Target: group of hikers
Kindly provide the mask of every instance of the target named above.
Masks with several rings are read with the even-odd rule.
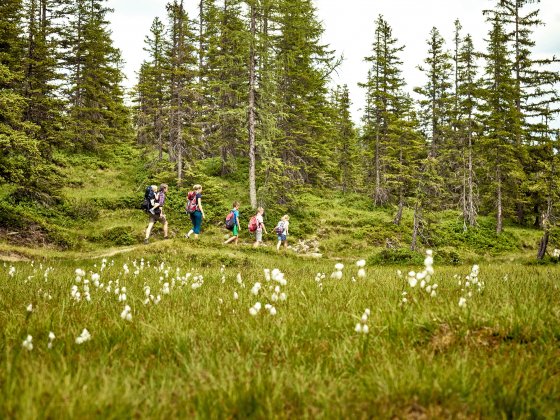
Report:
[[[164,213],[164,208],[168,186],[167,184],[161,184],[159,188],[155,185],[148,186],[146,190],[142,207],[149,215],[149,223],[146,229],[144,243],[148,245],[151,232],[153,227],[156,222],[161,222],[163,229],[164,239],[168,239],[168,222]],[[187,195],[185,210],[190,217],[192,224],[192,228],[184,235],[188,239],[192,238],[197,239],[201,232],[202,221],[205,217],[202,201],[202,186],[197,183]],[[237,245],[241,229],[239,211],[240,203],[236,201],[232,204],[232,209],[227,216],[225,220],[225,228],[232,231],[232,236],[225,240],[224,244],[233,243]],[[268,234],[264,222],[264,208],[258,207],[256,214],[249,220],[248,231],[256,236],[252,247],[257,247],[263,244],[263,233]],[[282,216],[279,222],[274,229],[274,232],[277,236],[277,243],[276,248],[278,252],[281,246],[288,247],[287,238],[289,231],[289,215]]]

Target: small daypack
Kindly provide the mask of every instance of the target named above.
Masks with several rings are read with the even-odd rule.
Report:
[[[276,227],[275,226],[274,230],[277,235],[282,235],[284,232],[284,221],[280,221]]]
[[[152,200],[155,200],[155,194],[151,186],[147,186],[145,191],[144,198],[140,208],[146,212],[150,211],[149,210],[152,206]]]
[[[195,212],[197,209],[198,204],[197,203],[196,192],[192,191],[187,194],[187,200],[185,208],[187,214],[191,214]]]
[[[249,233],[250,232],[254,232],[256,231],[258,227],[258,223],[257,218],[258,217],[254,216],[250,219],[248,226]]]
[[[234,214],[232,210],[226,217],[225,221],[225,225],[226,229],[231,230],[233,230],[235,224],[234,221]]]

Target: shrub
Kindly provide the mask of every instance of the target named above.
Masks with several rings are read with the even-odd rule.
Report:
[[[424,259],[424,255],[417,252],[402,248],[392,249],[385,248],[368,258],[368,264],[373,265],[396,264],[419,265],[423,264]]]

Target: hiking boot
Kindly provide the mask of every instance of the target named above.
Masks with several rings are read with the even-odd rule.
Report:
[[[147,238],[144,239],[144,244],[149,244],[149,239]]]

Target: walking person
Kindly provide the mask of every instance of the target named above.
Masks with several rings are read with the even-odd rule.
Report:
[[[285,249],[287,250],[288,245],[287,241],[287,237],[289,233],[289,216],[287,214],[283,216],[274,230],[277,235],[278,242],[277,243],[277,250],[278,252],[283,242],[283,244]]]
[[[163,224],[164,239],[168,239],[168,223],[163,209],[166,197],[166,193],[168,192],[168,184],[161,184],[159,190],[157,197],[157,202],[158,206],[154,209],[154,214],[150,214],[149,224],[148,224],[144,241],[145,244],[148,244],[151,232],[154,225],[158,221]]]
[[[238,243],[238,238],[240,229],[239,218],[239,209],[240,203],[236,201],[233,204],[233,209],[232,207],[231,213],[233,213],[233,222],[232,237],[231,237],[224,242],[224,244],[228,244],[232,242],[234,242],[236,246]]]
[[[255,216],[254,215],[256,225],[255,236],[255,241],[253,245],[254,248],[256,248],[263,243],[262,236],[263,238],[263,230],[266,235],[267,233],[266,228],[264,222],[263,216],[264,212],[264,208],[263,207],[259,207]]]
[[[201,201],[202,197],[202,186],[198,184],[193,186],[193,191],[189,192],[187,199],[187,212],[189,215],[193,226],[185,236],[187,239],[194,234],[194,238],[197,240],[201,230],[202,221],[205,217],[204,212]]]

